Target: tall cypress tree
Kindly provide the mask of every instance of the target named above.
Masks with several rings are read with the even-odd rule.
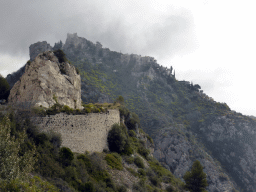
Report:
[[[10,88],[9,84],[5,78],[0,75],[0,100],[5,99],[6,101],[9,95],[10,89]]]
[[[208,176],[203,172],[203,167],[200,162],[200,161],[197,160],[193,163],[191,171],[187,171],[183,177],[186,183],[185,188],[186,186],[186,189],[192,192],[203,192],[207,191],[205,189],[208,185],[206,177]]]

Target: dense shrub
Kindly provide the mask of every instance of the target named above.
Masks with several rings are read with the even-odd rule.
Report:
[[[8,82],[7,81],[4,77],[0,76],[0,100],[5,99],[6,101],[10,93],[10,87]]]
[[[146,176],[146,173],[144,169],[140,168],[139,167],[138,172],[139,176],[144,177]]]
[[[107,154],[105,158],[105,159],[110,167],[115,169],[122,170],[123,168],[121,160],[121,157],[118,157],[118,154],[114,155],[115,154]]]
[[[176,191],[174,187],[172,186],[168,186],[166,189],[167,192],[175,192]]]
[[[50,141],[49,140],[48,134],[47,136],[46,133],[40,133],[36,135],[34,139],[34,140],[36,144],[37,145],[41,145],[39,144],[44,145],[46,141]]]
[[[153,176],[149,177],[150,182],[155,186],[159,186],[160,185],[160,181],[158,176]]]
[[[127,192],[127,188],[124,186],[119,186],[118,188],[117,186],[117,191],[120,192]]]
[[[108,146],[110,150],[111,151],[115,152],[120,153],[124,150],[125,145],[127,141],[127,139],[124,133],[121,128],[118,124],[114,124],[108,134],[107,140],[108,142]]]
[[[81,188],[79,190],[83,192],[95,192],[95,188],[92,182],[89,182],[85,183],[83,187],[79,187]]]
[[[135,134],[134,130],[129,130],[129,136],[132,137],[136,137],[136,132]]]
[[[130,156],[123,156],[124,160],[129,164],[133,164],[134,162],[134,157]]]
[[[134,153],[134,151],[129,139],[127,139],[125,144],[124,149],[121,153],[123,155],[130,155]]]
[[[119,96],[118,97],[114,102],[114,104],[117,103],[122,104],[120,105],[124,104],[124,99],[121,95]]]
[[[55,157],[53,152],[54,150],[53,146],[50,145],[50,142],[46,142],[47,145],[39,145],[37,148],[37,152],[38,160],[35,167],[35,171],[41,175],[47,177],[63,177],[64,174],[65,176],[65,171],[58,161],[56,160],[57,158]]]
[[[153,161],[149,161],[150,168],[160,177],[162,177],[162,176],[171,174],[170,171],[169,171],[162,166],[156,159],[151,160]]]
[[[137,152],[145,158],[147,158],[150,152],[150,150],[149,149],[145,149],[147,148],[143,145],[145,144],[140,143],[139,148],[138,146]]]
[[[61,135],[60,133],[53,132],[51,133],[51,137],[50,141],[56,149],[60,148],[61,144],[62,144],[62,140]]]
[[[138,166],[136,167],[142,168],[146,167],[145,166],[142,159],[141,158],[137,156],[136,158],[135,156],[134,163]]]
[[[61,49],[57,49],[59,50],[54,51],[54,55],[58,58],[59,63],[66,62],[68,61],[66,57],[66,55]]]
[[[66,147],[62,147],[60,150],[59,155],[59,159],[63,166],[69,166],[74,158],[74,154],[73,153],[70,149]]]
[[[81,159],[84,163],[88,171],[91,172],[92,168],[92,164],[90,158],[87,156],[83,154],[79,154],[81,155],[77,156],[77,159]]]

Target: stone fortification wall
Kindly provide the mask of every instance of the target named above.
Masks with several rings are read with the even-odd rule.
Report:
[[[52,131],[60,133],[62,137],[62,146],[68,147],[74,152],[83,153],[86,151],[92,152],[93,151],[102,152],[104,148],[108,148],[107,145],[107,138],[108,132],[111,128],[114,123],[120,123],[120,117],[119,110],[109,110],[105,113],[91,113],[84,115],[70,115],[63,113],[58,114],[44,117],[32,117],[31,121],[35,123],[39,128],[40,132],[50,132]]]

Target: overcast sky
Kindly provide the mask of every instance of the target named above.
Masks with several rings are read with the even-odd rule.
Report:
[[[254,1],[244,0],[160,0],[96,0],[92,1],[78,0],[74,1],[68,0],[8,0],[0,2],[0,73],[4,76],[17,70],[29,60],[29,45],[39,41],[46,41],[52,45],[60,40],[65,42],[67,34],[77,32],[78,36],[83,37],[93,42],[100,41],[104,47],[124,53],[133,53],[145,56],[153,56],[161,66],[174,66],[177,79],[191,81],[195,84],[199,84],[205,93],[219,102],[226,102],[232,109],[247,115],[256,115],[256,105],[254,101],[256,97],[255,84],[255,67],[256,25],[255,21],[256,15]]]

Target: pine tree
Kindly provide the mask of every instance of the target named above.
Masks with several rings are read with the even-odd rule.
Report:
[[[191,171],[187,171],[183,177],[186,183],[185,188],[186,186],[186,189],[192,192],[203,192],[207,191],[205,189],[208,185],[206,177],[206,175],[203,171],[203,167],[200,162],[200,161],[197,160],[193,163]]]

